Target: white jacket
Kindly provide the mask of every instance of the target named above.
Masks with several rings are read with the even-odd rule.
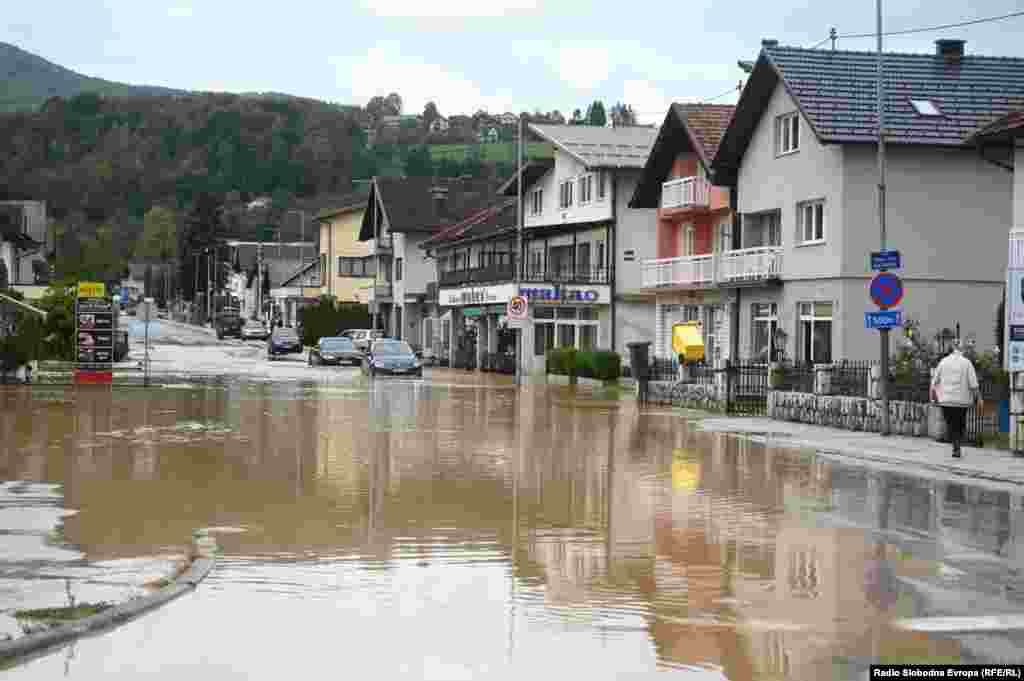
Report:
[[[968,407],[974,404],[979,385],[973,364],[959,350],[955,350],[939,363],[932,379],[932,385],[936,388],[938,402],[943,405]]]

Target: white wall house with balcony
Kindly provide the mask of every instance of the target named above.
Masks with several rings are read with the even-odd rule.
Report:
[[[529,350],[525,369],[533,372],[544,371],[545,353],[553,347],[572,346],[582,349],[615,349],[628,362],[627,343],[653,339],[654,297],[643,292],[641,262],[654,254],[655,210],[632,209],[627,206],[657,131],[646,127],[609,128],[590,126],[529,125],[531,134],[553,145],[553,161],[543,163],[533,162],[523,169],[524,243],[522,258],[523,290],[533,302],[534,323],[524,339]],[[516,176],[503,189],[506,196],[515,197],[518,189]]]
[[[714,181],[735,191],[737,260],[725,253],[720,264],[719,281],[779,280],[781,287],[751,286],[736,289],[740,298],[738,347],[743,355],[782,354],[784,359],[815,363],[878,359],[878,333],[865,328],[864,313],[875,308],[868,299],[871,253],[879,249],[876,147],[877,123],[874,107],[858,108],[856,102],[875,97],[874,70],[865,68],[863,53],[783,47],[766,40],[744,88],[733,119],[721,139],[712,165]],[[984,158],[966,141],[964,130],[982,126],[1006,110],[1006,86],[1024,96],[1024,60],[963,54],[963,41],[938,40],[934,54],[887,54],[887,68],[900,88],[887,91],[887,245],[903,254],[904,318],[917,320],[927,335],[959,323],[964,338],[975,337],[979,350],[993,346],[992,321],[1002,294],[1007,234],[1010,224],[1012,176],[994,151]],[[799,78],[799,88],[787,83]]]

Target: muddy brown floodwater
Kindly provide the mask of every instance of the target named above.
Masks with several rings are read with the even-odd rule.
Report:
[[[504,378],[436,371],[424,382],[390,381],[235,383],[123,389],[19,388],[0,392],[0,478],[60,484],[64,508],[79,511],[65,520],[64,539],[91,560],[159,555],[182,545],[196,528],[215,528],[224,555],[198,591],[109,633],[87,639],[6,672],[12,678],[279,679],[283,678],[564,679],[642,678],[657,672],[739,680],[860,678],[871,660],[970,660],[962,639],[897,631],[892,620],[941,611],[943,594],[983,593],[1006,600],[1022,550],[1020,496],[827,464],[810,453],[769,447],[748,438],[700,433],[670,409],[638,411],[631,400],[595,402],[562,388],[530,387],[519,392]]]

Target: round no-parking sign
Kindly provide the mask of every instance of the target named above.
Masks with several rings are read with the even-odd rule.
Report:
[[[528,318],[528,302],[526,298],[522,296],[513,296],[507,306],[507,315],[510,319],[523,320]]]
[[[898,306],[902,300],[904,292],[902,281],[898,276],[890,272],[881,272],[872,279],[869,290],[872,301],[881,309],[885,310]]]

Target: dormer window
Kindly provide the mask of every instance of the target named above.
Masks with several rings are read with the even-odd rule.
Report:
[[[930,100],[924,99],[911,99],[910,103],[917,113],[922,116],[933,117],[937,117],[942,115],[935,103]]]

